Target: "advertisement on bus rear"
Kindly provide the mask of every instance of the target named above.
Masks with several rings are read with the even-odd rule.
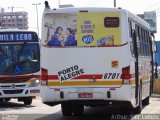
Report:
[[[78,46],[110,46],[120,44],[120,14],[117,12],[106,12],[108,13],[102,12],[104,13],[78,13],[77,18],[77,30]]]
[[[49,46],[60,47],[78,46],[81,47],[99,47],[112,46],[121,44],[121,29],[120,31],[121,26],[120,21],[121,23],[120,14],[119,12],[81,12],[76,14],[74,13],[57,13],[49,15],[45,18],[47,22],[46,21],[45,26],[47,33],[46,32],[47,39],[45,45]]]

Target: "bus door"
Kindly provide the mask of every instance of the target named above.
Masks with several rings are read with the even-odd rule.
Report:
[[[138,95],[140,87],[139,84],[139,65],[138,52],[138,48],[137,39],[136,32],[134,29],[133,32],[132,38],[133,44],[134,53],[135,61],[135,83],[136,85],[135,92],[136,104],[138,104]]]

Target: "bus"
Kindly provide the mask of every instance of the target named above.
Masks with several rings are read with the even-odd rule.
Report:
[[[40,50],[39,39],[36,32],[19,29],[1,29],[0,32],[0,101],[8,101],[13,98],[15,98],[19,100],[17,101],[22,101],[25,105],[29,105],[32,103],[32,99],[36,97],[36,96],[40,94]]]
[[[82,115],[84,110],[84,106],[102,106],[106,105],[119,106],[119,107],[136,114],[141,113],[142,105],[148,105],[151,92],[151,88],[153,77],[153,65],[152,44],[152,40],[149,23],[147,23],[139,17],[124,9],[118,8],[82,7],[80,8],[74,7],[66,8],[50,9],[47,4],[42,17],[41,53],[41,94],[43,103],[52,106],[60,103],[63,116]]]

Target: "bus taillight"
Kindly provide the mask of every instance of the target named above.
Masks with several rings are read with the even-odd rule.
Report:
[[[41,84],[43,85],[47,85],[48,79],[48,70],[43,68],[41,68],[41,80],[42,80]]]
[[[130,66],[128,66],[123,68],[122,69],[122,73],[121,77],[123,85],[124,84],[130,84],[130,78],[132,77],[130,73]]]

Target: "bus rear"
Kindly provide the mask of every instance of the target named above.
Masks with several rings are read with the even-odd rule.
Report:
[[[41,91],[43,103],[50,105],[61,103],[62,111],[63,115],[71,115],[72,113],[77,114],[81,114],[83,110],[84,105],[90,105],[88,106],[99,105],[106,105],[111,102],[116,104],[120,106],[131,106],[135,103],[134,94],[135,89],[130,88],[134,83],[133,76],[134,78],[134,73],[130,66],[135,66],[131,62],[131,54],[128,37],[128,26],[127,15],[125,11],[117,9],[95,8],[69,8],[67,9],[60,9],[48,11],[44,11],[43,17],[42,32],[41,61],[42,61],[41,68],[42,76],[42,87]],[[122,31],[122,28],[125,28],[125,31]]]
[[[19,102],[20,101],[23,101],[25,105],[30,105],[32,102],[32,98],[35,98],[35,96],[39,95],[40,91],[40,80],[39,82],[40,74],[40,56],[39,41],[38,37],[36,33],[31,31],[15,30],[1,30],[0,33],[0,60],[1,58],[0,65],[0,100],[3,101],[8,101],[12,98],[17,98]]]

